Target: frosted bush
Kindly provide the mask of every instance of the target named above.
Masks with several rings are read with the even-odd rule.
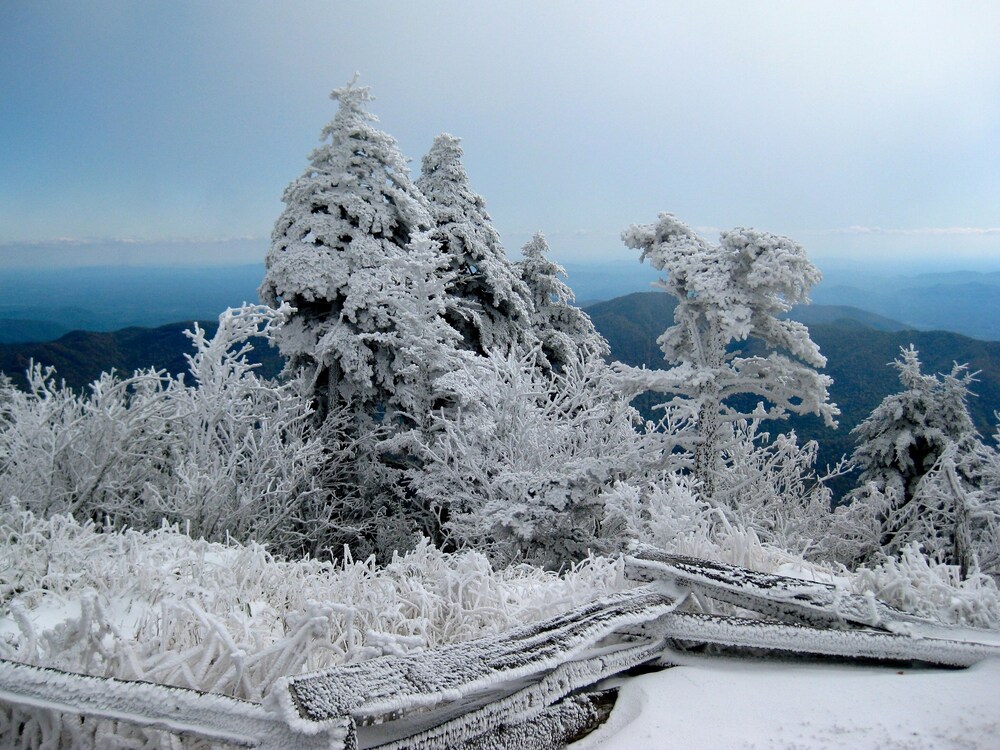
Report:
[[[976,572],[963,579],[959,566],[940,563],[929,558],[915,542],[903,547],[897,557],[884,556],[877,564],[857,569],[851,585],[857,593],[871,592],[880,599],[903,610],[935,619],[945,623],[994,628],[1000,627],[1000,589],[990,576]]]
[[[583,558],[589,551],[606,552],[620,544],[617,523],[605,529],[603,497],[606,489],[631,477],[642,477],[664,465],[672,436],[663,434],[637,435],[634,425],[637,414],[613,387],[603,362],[595,358],[565,363],[562,372],[543,372],[536,368],[534,354],[523,357],[495,355],[472,362],[441,381],[453,394],[454,410],[435,412],[431,429],[419,448],[422,466],[408,473],[413,490],[427,507],[438,509],[448,544],[478,548],[499,562],[525,560],[553,567]]]
[[[379,483],[371,442],[378,436],[353,432],[346,412],[333,410],[320,429],[314,429],[313,411],[301,380],[280,383],[260,378],[247,358],[253,341],[266,342],[283,323],[290,309],[249,306],[223,312],[217,332],[210,338],[197,324],[188,334],[193,344],[188,373],[176,378],[151,370],[138,371],[128,378],[105,372],[85,394],[77,394],[57,382],[53,370],[34,366],[28,371],[29,392],[2,388],[0,428],[0,500],[16,496],[25,507],[42,515],[67,513],[120,527],[154,529],[164,520],[182,524],[190,534],[212,540],[254,539],[288,555],[319,554],[376,534],[376,518],[357,513],[369,488]]]
[[[824,557],[831,518],[831,491],[827,482],[849,470],[843,461],[822,475],[816,474],[815,465],[819,446],[814,440],[800,445],[794,432],[773,436],[760,430],[759,420],[740,420],[724,429],[729,433],[721,459],[722,471],[717,475],[715,498],[720,510],[740,526],[751,530],[763,540],[776,547],[810,557]]]
[[[774,573],[789,569],[804,571],[808,574],[828,576],[833,571],[821,562],[806,560],[801,553],[790,552],[763,539],[754,528],[730,519],[723,511],[708,504],[692,489],[690,477],[672,472],[643,486],[626,483],[617,485],[606,493],[604,502],[610,517],[618,519],[631,539],[658,547],[671,553],[718,561],[750,568],[761,572]]]

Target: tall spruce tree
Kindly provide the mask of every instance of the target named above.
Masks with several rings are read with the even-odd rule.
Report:
[[[319,415],[336,404],[348,404],[360,414],[382,413],[396,407],[393,390],[398,359],[393,349],[399,324],[391,298],[399,289],[386,279],[400,268],[410,242],[434,224],[425,199],[409,178],[407,165],[393,138],[372,125],[378,120],[364,108],[372,99],[369,88],[356,85],[356,78],[330,95],[340,106],[333,120],[322,132],[323,144],[310,155],[311,163],[302,176],[290,183],[284,194],[285,208],[275,225],[260,296],[269,305],[285,300],[297,309],[291,320],[278,334],[278,343],[291,368],[304,371],[312,382]]]
[[[447,320],[462,336],[464,348],[481,355],[497,352],[529,350],[534,343],[531,329],[529,292],[505,254],[500,238],[486,210],[484,199],[472,190],[463,163],[460,139],[443,132],[438,136],[422,161],[422,172],[415,183],[428,201],[433,223],[429,238],[439,243],[452,273],[448,288]]]
[[[523,259],[517,264],[522,278],[530,293],[533,306],[532,321],[535,333],[540,343],[544,366],[559,372],[576,362],[606,355],[609,351],[608,343],[596,329],[588,314],[573,304],[575,297],[571,289],[563,280],[566,270],[548,257],[549,248],[543,234],[537,233],[522,249]]]

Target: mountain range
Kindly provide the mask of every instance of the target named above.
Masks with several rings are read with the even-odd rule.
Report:
[[[1000,273],[951,272],[897,277],[830,274],[812,293],[813,300],[820,304],[844,304],[865,309],[903,321],[909,328],[951,330],[974,338],[1000,340]]]
[[[945,331],[916,331],[891,318],[849,306],[812,305],[796,307],[790,315],[806,324],[828,361],[825,372],[832,377],[831,398],[842,410],[839,430],[827,429],[818,418],[806,416],[767,426],[773,431],[795,430],[802,440],[816,439],[820,445],[819,466],[831,465],[854,448],[851,429],[863,420],[884,397],[900,389],[896,370],[888,365],[899,355],[900,348],[912,344],[919,350],[925,373],[950,371],[954,362],[967,363],[978,379],[968,406],[979,431],[991,439],[997,427],[995,414],[1000,408],[1000,342],[981,341]],[[153,328],[131,327],[112,332],[73,331],[51,342],[0,344],[0,368],[23,387],[25,370],[32,361],[56,367],[57,377],[76,389],[84,388],[103,371],[113,368],[125,374],[142,367],[155,367],[175,374],[186,370],[185,354],[192,350],[183,332],[192,324],[181,322]],[[610,344],[613,358],[635,366],[666,367],[656,339],[673,321],[674,299],[663,291],[631,294],[584,308]],[[252,356],[267,376],[280,372],[282,362],[276,352],[261,341]],[[661,400],[656,394],[644,394],[635,403],[647,416],[654,416],[653,406]],[[216,323],[204,322],[202,326],[213,332]]]
[[[257,301],[257,287],[265,272],[262,263],[236,266],[120,266],[65,268],[3,268],[0,274],[0,343],[51,341],[72,330],[113,331],[132,326],[156,327],[180,320],[213,319],[227,307]],[[965,271],[945,273],[890,273],[861,266],[831,265],[822,282],[812,290],[813,301],[822,306],[851,307],[870,312],[860,322],[877,329],[897,326],[918,330],[946,330],[985,340],[1000,340],[1000,273]],[[644,263],[620,262],[568,263],[569,281],[579,305],[586,306],[648,289],[659,274]],[[848,312],[842,321],[858,320],[859,312]]]

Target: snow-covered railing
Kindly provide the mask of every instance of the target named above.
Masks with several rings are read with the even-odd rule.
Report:
[[[278,679],[263,705],[185,689],[74,674],[0,660],[0,701],[22,707],[114,720],[241,747],[421,750],[484,747],[523,750],[560,747],[600,725],[614,705],[615,691],[595,689],[602,680],[642,664],[668,665],[690,644],[723,649],[869,660],[914,661],[962,667],[1000,654],[1000,634],[968,628],[952,628],[901,613],[872,597],[848,595],[830,585],[759,573],[735,566],[671,555],[652,547],[636,547],[626,559],[626,574],[646,584],[595,601],[564,614],[503,633],[427,651],[380,657],[323,671]],[[690,611],[691,599],[705,603],[709,598],[763,614],[767,620]]]
[[[917,661],[944,666],[969,666],[987,658],[1000,658],[1000,633],[973,628],[950,627],[899,611],[872,596],[860,596],[839,590],[830,584],[761,573],[736,566],[671,554],[650,546],[637,545],[625,559],[627,577],[641,581],[659,581],[670,585],[678,596],[688,592],[697,598],[710,598],[770,617],[776,620],[729,617],[703,613],[673,612],[661,618],[652,626],[651,632],[671,640],[716,645],[732,649],[748,648],[778,652],[872,660]]]
[[[330,721],[336,722],[349,715],[356,723],[361,747],[452,748],[473,740],[502,733],[505,725],[530,721],[537,724],[548,709],[556,710],[564,723],[568,712],[583,720],[594,715],[587,703],[573,702],[556,709],[568,694],[612,675],[657,658],[663,647],[662,639],[622,637],[620,632],[651,622],[673,611],[679,603],[656,586],[648,586],[600,599],[559,616],[500,634],[421,653],[383,657],[320,672],[281,679],[271,694],[272,706],[291,726],[302,732],[323,731]]]
[[[904,613],[880,601],[873,596],[866,597],[839,590],[831,584],[761,573],[744,568],[717,562],[670,554],[649,545],[636,545],[626,559],[626,575],[636,581],[670,581],[682,591],[689,591],[785,621],[841,629],[860,626],[884,627],[903,622],[923,623],[928,621]]]
[[[625,559],[626,578],[642,582],[658,581],[670,584],[677,594],[689,592],[699,597],[706,597],[786,622],[838,629],[872,628],[914,636],[980,642],[1000,646],[1000,633],[971,627],[957,628],[900,611],[871,594],[863,596],[840,590],[831,584],[763,573],[724,563],[670,554],[649,545],[635,545]]]
[[[69,673],[0,659],[0,701],[20,706],[125,722],[138,726],[162,729],[175,734],[192,736],[237,747],[291,750],[318,748],[337,750],[355,747],[351,721],[330,722],[320,731],[300,733],[260,705],[215,694],[136,681],[129,681]]]

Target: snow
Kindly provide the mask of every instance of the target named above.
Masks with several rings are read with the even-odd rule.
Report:
[[[660,748],[687,748],[736,750],[782,748],[813,750],[848,748],[853,750],[996,749],[1000,728],[1000,660],[994,658],[962,671],[772,662],[712,658],[691,660],[684,665],[620,681],[620,696],[608,722],[586,738],[569,746],[573,750],[652,750]]]

